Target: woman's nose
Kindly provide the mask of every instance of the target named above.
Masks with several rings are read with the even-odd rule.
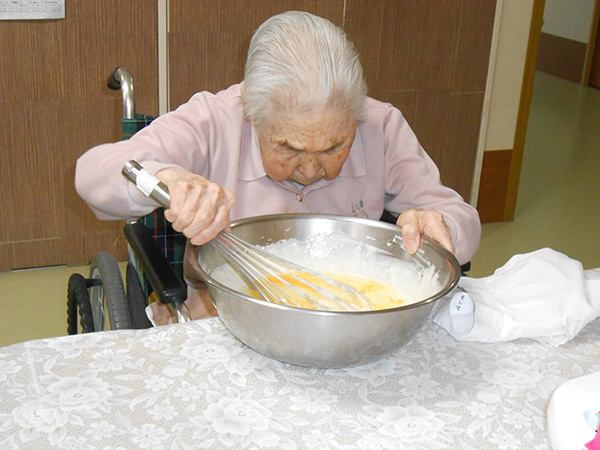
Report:
[[[310,178],[314,176],[319,172],[320,168],[320,164],[318,160],[315,156],[309,155],[304,158],[299,167],[299,171],[307,178]]]

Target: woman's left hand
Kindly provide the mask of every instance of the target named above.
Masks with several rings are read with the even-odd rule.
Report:
[[[404,211],[398,218],[397,223],[402,229],[402,235],[403,241],[409,253],[413,253],[417,251],[421,242],[421,235],[424,235],[434,240],[454,254],[454,248],[449,228],[446,223],[441,212],[434,210],[426,210],[410,209]]]

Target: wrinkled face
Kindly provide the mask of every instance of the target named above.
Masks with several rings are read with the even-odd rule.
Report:
[[[263,165],[268,176],[275,181],[291,180],[305,186],[315,182],[320,179],[332,180],[340,174],[342,167],[348,156],[356,133],[356,123],[331,112],[326,111],[322,113],[312,113],[304,115],[285,115],[278,118],[275,122],[258,133]]]

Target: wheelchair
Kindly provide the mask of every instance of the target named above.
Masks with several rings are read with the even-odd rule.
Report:
[[[144,311],[148,301],[158,301],[173,306],[173,312],[178,321],[189,320],[182,306],[187,297],[187,288],[183,278],[183,261],[186,239],[182,234],[174,230],[164,216],[164,208],[159,208],[150,214],[125,225],[124,232],[128,247],[128,259],[125,272],[125,283],[119,264],[109,252],[99,252],[91,260],[88,279],[80,274],[74,274],[69,278],[67,290],[67,330],[69,334],[85,333],[113,329],[132,329],[148,328],[152,326]],[[112,90],[121,90],[123,99],[122,137],[125,141],[152,121],[152,117],[135,113],[133,78],[127,69],[118,67],[110,76],[107,85]]]
[[[109,252],[99,252],[93,258],[89,267],[89,277],[86,278],[80,274],[74,274],[69,278],[67,292],[67,325],[69,334],[77,334],[79,327],[83,333],[113,329],[135,329],[148,328],[152,326],[145,312],[148,301],[159,301],[164,304],[171,305],[175,316],[181,322],[189,320],[181,306],[187,298],[187,288],[183,278],[183,257],[186,240],[185,236],[173,230],[165,219],[162,207],[150,215],[124,226],[124,231],[128,247],[128,259],[125,271],[125,284],[119,264]],[[164,226],[148,226],[149,219]]]

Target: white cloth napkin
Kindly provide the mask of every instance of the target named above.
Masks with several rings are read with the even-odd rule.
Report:
[[[600,315],[600,270],[584,271],[581,263],[549,248],[544,248],[528,254],[515,255],[491,276],[480,278],[462,277],[458,286],[468,294],[461,299],[460,291],[437,311],[434,321],[458,340],[484,342],[507,341],[520,338],[529,338],[556,346],[563,344],[576,336],[583,327]]]

